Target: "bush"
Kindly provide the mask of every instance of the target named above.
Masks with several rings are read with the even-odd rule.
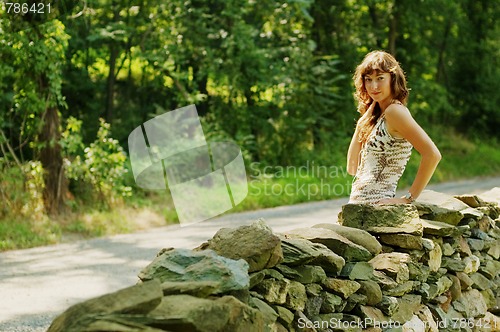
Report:
[[[79,198],[90,203],[104,204],[108,208],[120,201],[122,197],[131,195],[131,187],[125,185],[125,180],[124,176],[128,171],[125,164],[127,159],[126,155],[123,150],[118,141],[110,137],[110,124],[106,123],[103,119],[100,119],[100,126],[95,141],[85,148],[80,133],[82,121],[71,117],[68,120],[66,128],[62,135],[61,144],[65,152],[66,175],[72,182],[70,185],[72,192]]]

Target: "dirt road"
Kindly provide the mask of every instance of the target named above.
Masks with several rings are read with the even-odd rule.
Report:
[[[161,248],[169,247],[184,248],[193,248],[210,238],[220,227],[234,227],[248,223],[263,217],[275,232],[279,232],[326,222],[336,222],[338,212],[347,198],[320,202],[316,202],[228,215],[185,227],[175,226],[161,227],[138,233],[30,249],[0,253],[0,331],[11,332],[45,331],[54,317],[71,305],[75,303],[132,285],[137,282],[137,273],[150,262]],[[495,178],[477,179],[429,186],[428,189],[452,194],[471,193],[480,193],[495,187],[500,187],[500,177]]]

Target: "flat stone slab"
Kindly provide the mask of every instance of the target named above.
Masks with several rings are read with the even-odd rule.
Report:
[[[372,258],[373,256],[366,248],[353,242],[332,230],[319,228],[298,228],[290,231],[286,233],[287,236],[297,238],[303,238],[316,243],[320,243],[328,247],[332,251],[338,255],[342,256],[347,261],[366,261]]]
[[[400,227],[405,224],[418,223],[419,219],[419,215],[418,211],[414,205],[408,204],[380,205],[372,204],[347,204],[342,207],[341,219],[339,221],[340,225],[361,229],[370,232],[372,228],[379,227]]]

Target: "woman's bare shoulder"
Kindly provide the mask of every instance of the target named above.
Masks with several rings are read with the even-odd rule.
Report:
[[[407,107],[402,104],[398,103],[394,103],[390,105],[389,105],[384,112],[386,118],[398,120],[399,119],[410,118],[412,117]]]

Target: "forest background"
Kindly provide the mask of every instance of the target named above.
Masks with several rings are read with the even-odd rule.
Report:
[[[232,211],[237,211],[339,197],[348,195],[352,178],[345,173],[346,152],[358,116],[353,95],[352,73],[367,51],[383,49],[395,55],[406,72],[411,91],[408,108],[440,148],[443,158],[433,178],[433,182],[500,174],[500,126],[499,7],[491,0],[266,0],[122,0],[38,1],[26,0],[24,5],[0,1],[0,250],[28,247],[78,238],[124,232],[177,222],[177,216],[168,189],[161,192],[143,191],[135,185],[127,153],[127,137],[133,129],[157,115],[191,104],[196,104],[207,140],[231,140],[242,148],[249,179],[249,193],[246,199]],[[409,186],[420,161],[415,150],[399,187]]]

